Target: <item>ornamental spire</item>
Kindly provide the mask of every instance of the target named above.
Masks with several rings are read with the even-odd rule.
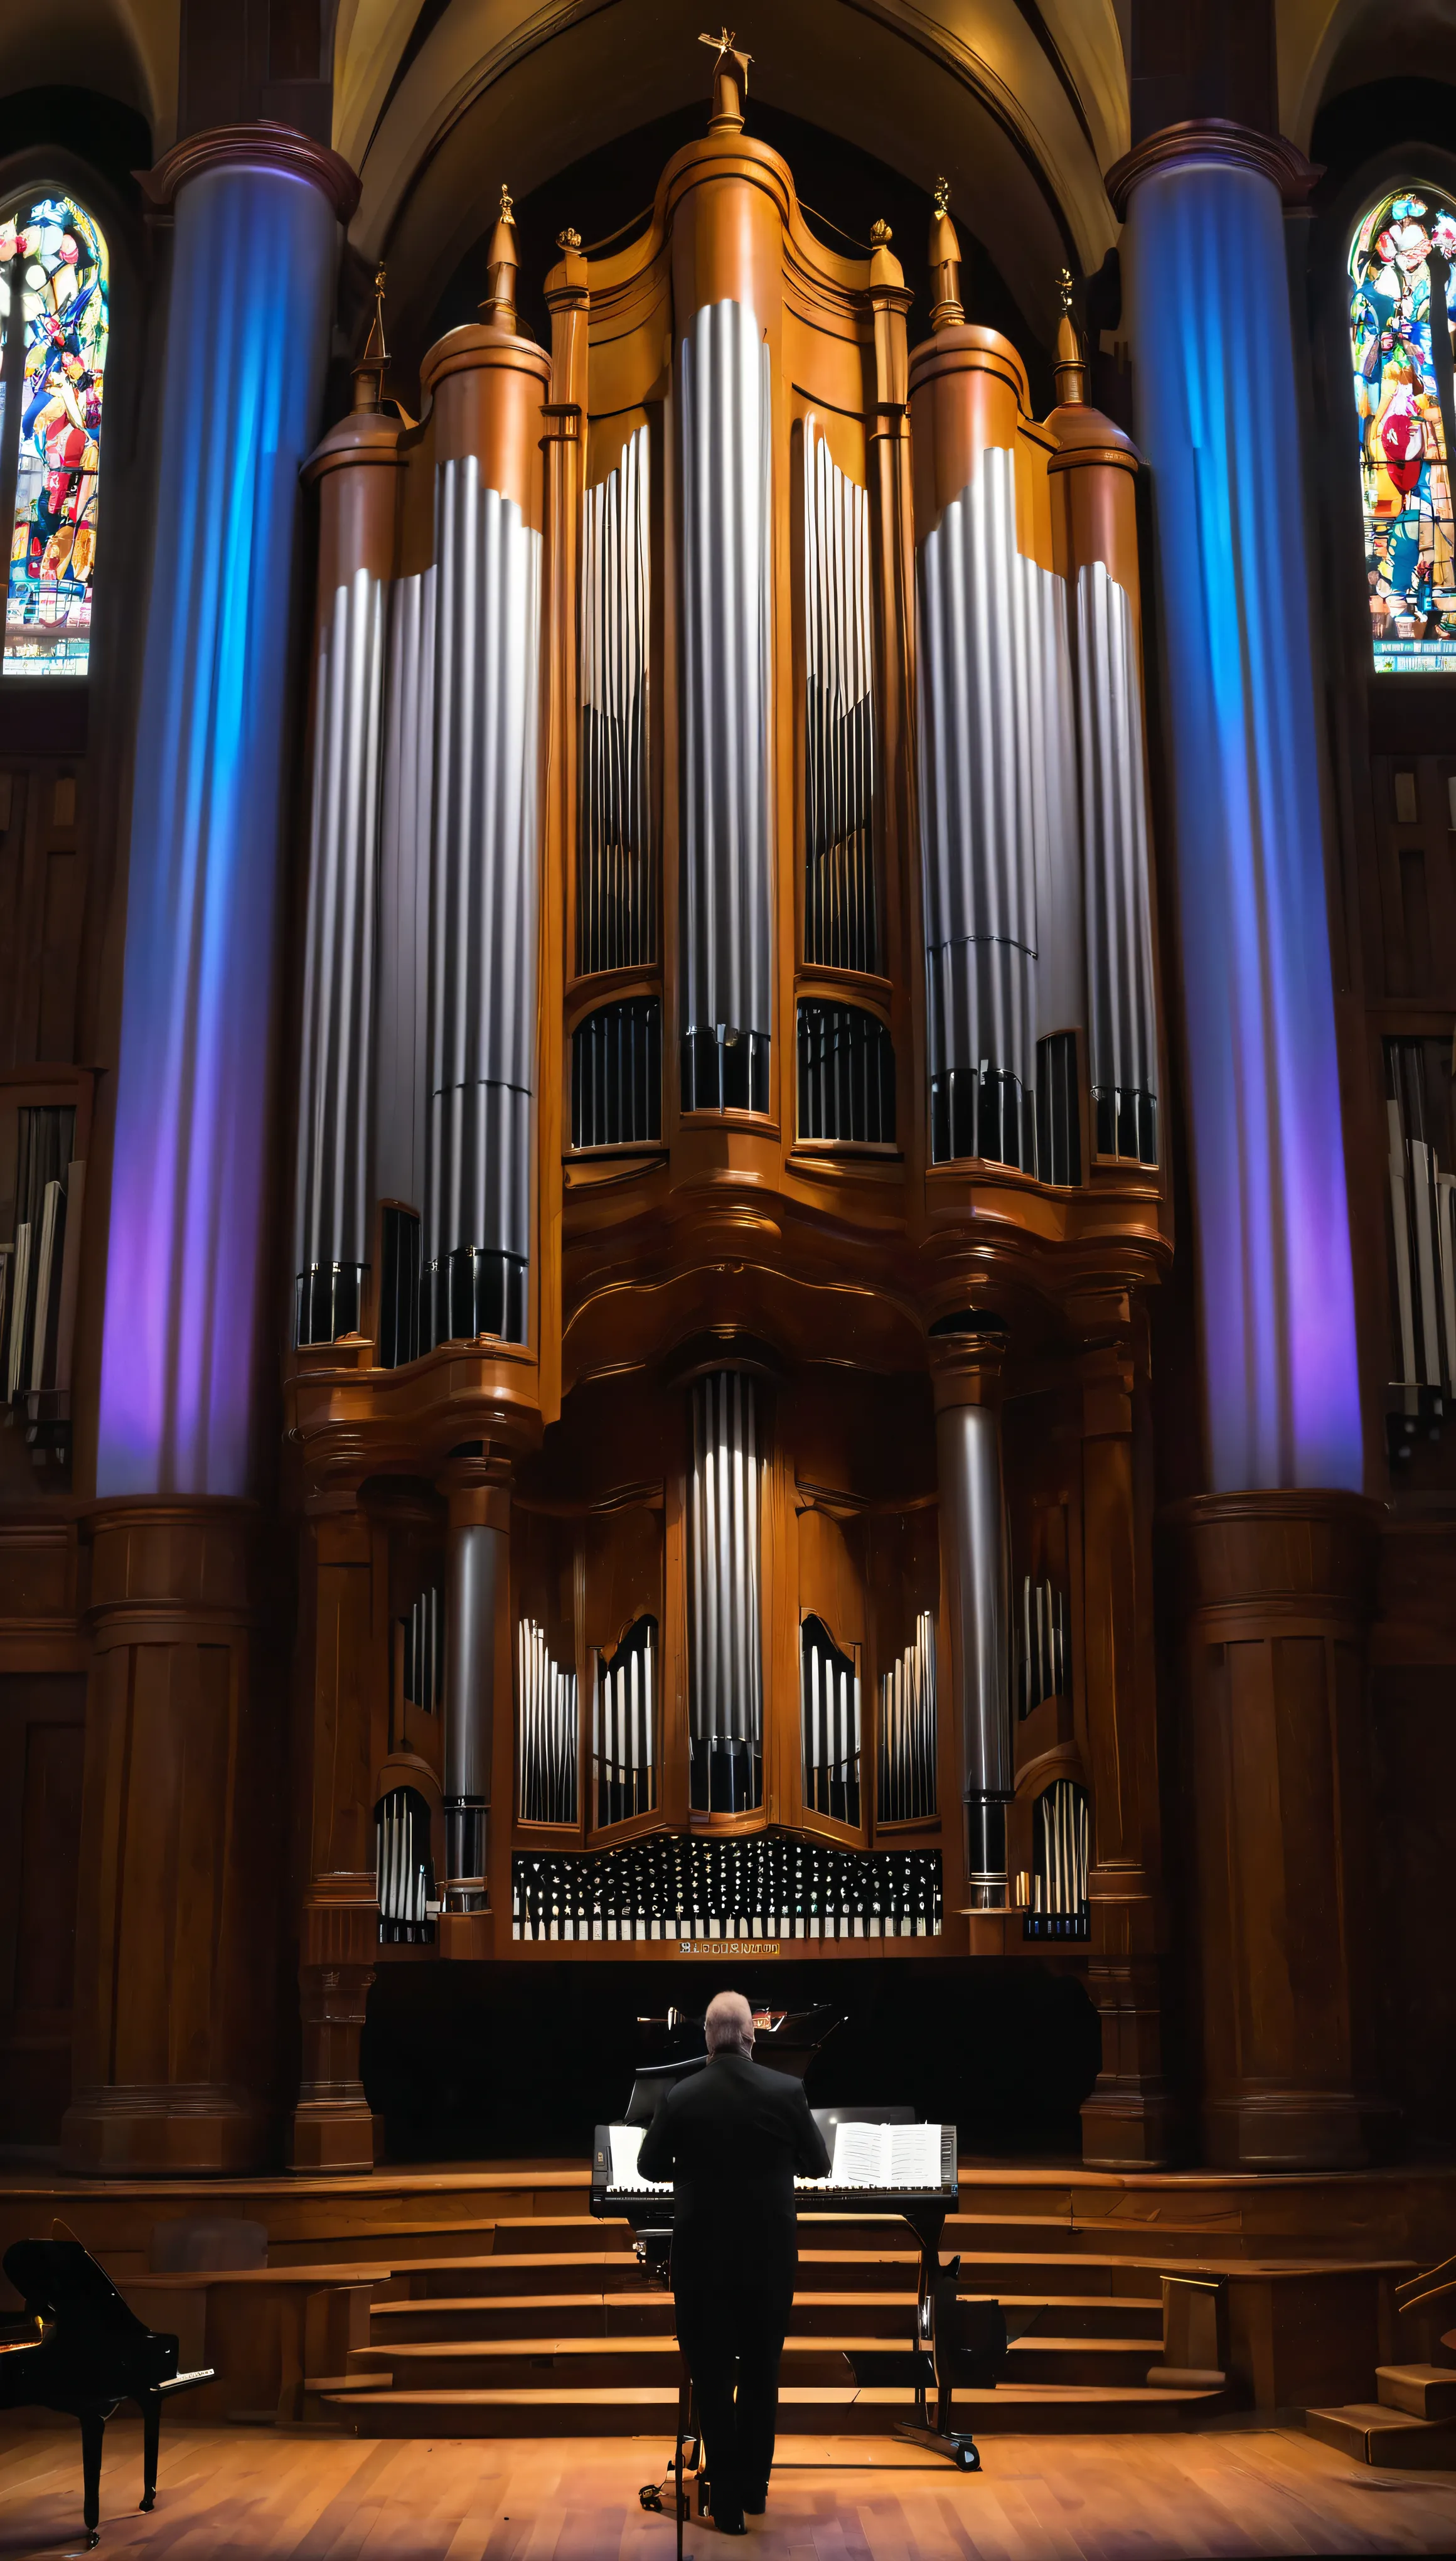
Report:
[[[502,182],[499,209],[487,254],[487,295],[479,306],[482,322],[513,335],[517,333],[516,282],[519,258],[510,188]]]
[[[961,254],[957,234],[949,214],[950,182],[942,175],[935,180],[928,248],[931,294],[930,325],[933,332],[962,324],[965,316],[961,296]]]
[[[384,310],[386,267],[381,261],[374,278],[375,306],[371,326],[363,355],[353,369],[353,407],[355,411],[373,410],[382,407],[384,379],[389,360],[385,333]]]
[[[1060,315],[1056,332],[1054,366],[1058,406],[1069,407],[1086,405],[1086,357],[1080,331],[1073,313],[1074,279],[1064,265],[1057,274]]]
[[[698,40],[715,51],[713,110],[709,125],[710,132],[729,132],[741,130],[743,123],[743,103],[746,93],[748,69],[753,57],[736,47],[735,34],[725,26],[718,36],[703,33]]]

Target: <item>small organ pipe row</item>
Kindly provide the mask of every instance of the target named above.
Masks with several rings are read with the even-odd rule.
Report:
[[[316,675],[312,809],[304,969],[295,1226],[296,1342],[330,1341],[359,1327],[365,1269],[369,1261],[371,1111],[380,808],[381,720],[385,656],[385,587],[362,566],[336,590],[320,635]]]
[[[643,996],[598,1007],[577,1026],[572,1039],[571,1143],[576,1148],[653,1144],[661,1140],[661,1002],[656,996]]]
[[[878,1813],[881,1823],[907,1821],[933,1816],[937,1809],[935,1625],[932,1612],[919,1613],[913,1638],[880,1680],[880,1712]]]
[[[645,423],[628,437],[616,468],[585,494],[581,531],[576,969],[581,973],[648,965],[657,957],[657,891],[648,753],[648,648],[650,632],[650,560],[649,439]]]
[[[7,1403],[22,1402],[48,1389],[70,1389],[84,1167],[74,1155],[77,1115],[73,1106],[21,1106],[17,1112],[13,1239],[0,1247],[0,1388]]]
[[[402,1787],[389,1792],[376,1807],[377,1887],[380,1944],[424,1944],[434,1941],[435,1875],[430,1852],[429,1811],[425,1798],[415,1789]]]
[[[1424,1085],[1424,1050],[1447,1045],[1394,1039],[1385,1043],[1388,1186],[1393,1280],[1392,1312],[1397,1374],[1393,1381],[1406,1416],[1417,1414],[1423,1397],[1429,1402],[1456,1393],[1456,1174],[1443,1167],[1429,1135]]]
[[[613,1655],[596,1650],[592,1746],[597,1823],[602,1826],[653,1810],[657,1801],[657,1627],[654,1620],[647,1616],[633,1622]]]
[[[513,1857],[513,1936],[525,1941],[755,1941],[940,1937],[943,1924],[942,1870],[939,1850],[850,1851],[769,1834],[735,1841],[659,1835],[613,1850],[591,1853],[524,1852]]]
[[[1045,1697],[1068,1695],[1070,1676],[1066,1597],[1048,1579],[1035,1580],[1029,1574],[1023,1580],[1019,1641],[1019,1715],[1026,1718]]]
[[[804,1801],[807,1808],[857,1827],[860,1820],[861,1690],[858,1657],[837,1647],[822,1621],[811,1615],[803,1620],[800,1648]]]
[[[769,753],[772,686],[772,413],[768,354],[752,309],[733,298],[698,309],[681,341],[680,386],[683,538],[681,762],[683,781],[682,938],[683,1109],[767,1110],[772,994],[772,867]]]
[[[692,1387],[693,1462],[690,1490],[689,1558],[691,1801],[696,1809],[729,1812],[756,1808],[762,1798],[761,1479],[755,1380],[741,1371],[720,1371],[699,1378]]]
[[[893,1046],[886,1025],[864,1008],[807,998],[798,1004],[798,1138],[853,1143],[891,1144],[895,1133],[895,1088]]]
[[[430,1587],[420,1594],[404,1622],[403,1686],[405,1703],[435,1714],[442,1704],[444,1691],[444,1595],[438,1587]]]
[[[1035,1806],[1034,1909],[1052,1913],[1077,1914],[1085,1908],[1088,1898],[1089,1848],[1089,1802],[1086,1790],[1071,1780],[1059,1779],[1042,1793]]]
[[[804,611],[806,672],[804,777],[805,883],[804,956],[810,963],[873,972],[880,966],[873,837],[874,771],[874,712],[868,495],[837,464],[812,412],[803,427]]]
[[[526,1821],[574,1824],[577,1818],[577,1778],[578,1750],[576,1674],[558,1664],[551,1651],[546,1629],[524,1618],[517,1628],[516,1713],[520,1769],[520,1815]]]

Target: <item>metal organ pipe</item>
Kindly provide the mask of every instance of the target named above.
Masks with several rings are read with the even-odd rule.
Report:
[[[755,1381],[746,1373],[724,1371],[703,1376],[692,1386],[693,1467],[690,1495],[691,1798],[695,1809],[735,1812],[759,1805],[762,1793],[762,1686],[760,1611],[761,1480]]]
[[[396,581],[390,600],[380,860],[380,914],[374,1112],[376,1196],[419,1207],[423,1201],[428,1053],[426,1005],[433,792],[436,572],[433,566]]]
[[[977,1155],[1039,1171],[1046,1148],[1037,1127],[1038,1041],[1081,1024],[1083,964],[1075,753],[1065,581],[1054,572],[1045,444],[1028,436],[1029,392],[1018,359],[951,321],[916,352],[910,368],[919,639],[917,656],[921,850],[925,915],[932,1160]],[[948,217],[939,216],[936,231],[954,240]]]
[[[1068,308],[1063,314],[1057,343],[1058,406],[1048,420],[1060,447],[1050,462],[1057,559],[1074,598],[1072,625],[1080,776],[1089,1065],[1097,1150],[1157,1162],[1157,1027],[1153,964],[1136,510],[1137,451],[1118,427],[1084,402],[1085,374],[1079,338]]]
[[[319,604],[312,706],[312,784],[300,1059],[295,1210],[295,1342],[329,1341],[360,1326],[371,1226],[373,1090],[387,599],[393,555],[402,424],[376,407],[380,372],[361,366],[355,377],[355,406],[321,442],[305,469],[319,496]]]
[[[329,1341],[360,1326],[370,1221],[370,1114],[380,798],[380,716],[384,668],[384,587],[379,575],[362,563],[336,588],[320,633],[315,687],[312,814],[304,971],[295,1236],[296,1342]]]
[[[577,970],[584,973],[649,964],[657,957],[657,895],[648,753],[648,659],[651,590],[649,439],[645,423],[627,437],[618,465],[584,495],[581,534],[580,696],[578,769]]]
[[[1007,1897],[1005,1803],[1016,1793],[1009,1679],[1010,1608],[999,1415],[995,1402],[1000,1346],[946,1342],[935,1378],[941,1568],[951,1658],[952,1689],[959,1717],[963,1792],[967,1807],[971,1902],[986,1908],[1000,1907]]]
[[[539,675],[543,494],[539,411],[550,378],[547,356],[499,326],[453,332],[437,347],[422,384],[436,405],[434,757],[430,859],[423,1332],[426,1344],[487,1333],[526,1341],[537,1025]]]
[[[873,837],[874,768],[874,711],[868,494],[837,465],[819,424],[811,412],[803,427],[805,671],[805,959],[873,973],[880,965]]]
[[[1149,896],[1149,858],[1140,664],[1130,599],[1099,560],[1079,570],[1076,595],[1076,641],[1088,965],[1089,1062],[1097,1150],[1157,1163],[1157,1040]]]
[[[684,1109],[768,1109],[772,990],[773,546],[772,382],[782,302],[782,214],[768,189],[725,176],[696,186],[677,206],[673,237],[673,296],[683,320],[677,369],[682,544],[681,626],[681,1029]]]
[[[878,1794],[877,1814],[881,1824],[928,1817],[937,1811],[935,1630],[933,1615],[927,1610],[917,1616],[914,1638],[881,1678]]]
[[[447,1480],[443,1797],[446,1820],[446,1911],[463,1913],[485,1909],[487,1866],[487,1819],[491,1796],[499,1619],[509,1595],[509,1495],[501,1483],[480,1481],[479,1464],[465,1460],[453,1467]]]
[[[545,1627],[523,1618],[517,1627],[516,1703],[519,1757],[520,1813],[523,1821],[575,1824],[577,1817],[578,1727],[576,1674],[556,1662]]]
[[[628,1629],[614,1655],[596,1652],[593,1745],[597,1794],[596,1821],[603,1826],[652,1809],[656,1805],[657,1730],[657,1624],[651,1617],[643,1617]]]
[[[1037,1170],[1036,1045],[1043,1031],[1064,1027],[1066,1006],[1047,1003],[1042,932],[1068,935],[1058,893],[1076,875],[1069,667],[1062,584],[1017,548],[1016,456],[994,447],[981,453],[975,480],[949,504],[919,550],[922,845],[926,904],[928,1035],[936,1156],[979,1154]]]

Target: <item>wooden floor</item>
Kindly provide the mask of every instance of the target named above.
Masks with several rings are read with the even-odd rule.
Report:
[[[1157,2437],[987,2438],[982,2475],[966,2477],[888,2441],[784,2439],[768,2510],[740,2548],[771,2561],[1175,2561],[1175,2557],[1456,2552],[1456,2479],[1451,2475],[1373,2474],[1290,2429],[1243,2429]],[[666,2456],[661,2441],[378,2442],[288,2429],[164,2430],[158,2508],[140,2515],[140,2429],[119,2421],[107,2430],[100,2554],[171,2554],[179,2561],[671,2561],[673,2519],[643,2512],[635,2492]],[[75,2428],[14,2429],[0,2436],[0,2556],[57,2555],[81,2549],[79,2436]],[[709,2526],[692,2525],[686,2548],[703,2557],[726,2550]]]

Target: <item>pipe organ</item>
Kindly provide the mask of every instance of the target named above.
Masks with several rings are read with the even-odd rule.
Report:
[[[310,462],[320,516],[288,1424],[307,1488],[356,1509],[382,1599],[359,1623],[399,1631],[401,1674],[376,1686],[377,1872],[359,1898],[380,1961],[649,1949],[658,1942],[1014,1954],[1039,1914],[1098,1911],[1100,1860],[1125,1878],[1126,1784],[1145,1703],[1134,1560],[1144,1533],[1141,1299],[1167,1262],[1133,447],[1091,408],[1071,311],[1059,319],[1056,409],[1037,422],[1017,351],[962,312],[959,243],[943,200],[931,219],[932,310],[916,316],[884,223],[858,256],[822,239],[783,161],[746,130],[742,64],[721,58],[710,130],[664,170],[646,229],[588,257],[571,232],[547,281],[549,348],[517,323],[515,224],[503,198],[481,316],[428,351],[417,424],[386,401],[382,317],[356,374],[356,403]]]

